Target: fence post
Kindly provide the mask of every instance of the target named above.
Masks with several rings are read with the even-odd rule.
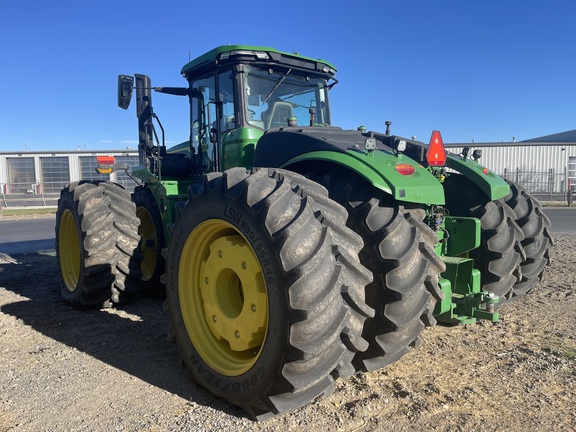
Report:
[[[567,197],[568,207],[572,207],[572,193],[571,180],[572,179],[568,178],[568,184]]]
[[[44,189],[42,184],[38,179],[37,182],[37,190],[38,188],[40,190],[40,194],[42,198],[44,207],[46,207],[46,200],[44,194]]]
[[[2,183],[1,185],[0,183],[1,188],[1,192],[4,203],[4,207],[8,207],[5,194],[7,193],[7,187],[6,183]]]
[[[550,168],[548,174],[548,190],[550,198],[551,200],[553,197],[553,195],[552,195],[554,187],[554,168]]]

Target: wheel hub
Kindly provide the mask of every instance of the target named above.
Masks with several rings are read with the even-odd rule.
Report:
[[[268,295],[265,281],[258,258],[250,244],[237,228],[229,223],[219,219],[209,219],[196,226],[188,236],[181,253],[178,280],[178,291],[182,316],[188,334],[192,343],[202,358],[211,368],[227,376],[237,376],[252,368],[262,353],[268,327]]]
[[[243,351],[260,346],[264,340],[266,324],[266,298],[265,287],[261,285],[262,278],[259,264],[243,237],[238,234],[217,238],[210,246],[210,254],[202,264],[200,273],[201,295],[204,302],[205,319],[215,337],[221,340],[226,340],[233,351]]]

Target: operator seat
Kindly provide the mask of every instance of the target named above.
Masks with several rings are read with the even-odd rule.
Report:
[[[262,114],[266,130],[277,127],[284,127],[288,125],[288,118],[293,116],[293,108],[291,103],[287,102],[277,101],[272,104],[266,112],[265,110]]]

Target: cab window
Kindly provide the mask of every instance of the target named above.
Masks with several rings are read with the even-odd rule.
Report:
[[[282,70],[265,69],[246,65],[244,69],[245,74],[244,85],[244,95],[246,103],[246,118],[249,125],[266,130],[276,127],[288,126],[288,118],[295,117],[298,126],[318,125],[329,125],[329,117],[327,99],[327,82],[321,78],[298,75],[290,69]]]

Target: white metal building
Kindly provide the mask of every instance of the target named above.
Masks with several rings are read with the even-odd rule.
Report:
[[[131,166],[138,166],[138,155],[136,151],[123,151],[115,150],[93,152],[87,151],[65,152],[0,152],[0,205],[4,206],[25,204],[30,205],[53,205],[61,189],[70,182],[85,179],[99,179],[112,180],[123,185],[128,188],[133,188],[135,184],[122,170],[109,175],[98,174],[95,170],[97,165],[96,157],[102,155],[115,155],[117,163],[125,163]],[[38,203],[30,204],[32,198],[39,198]]]
[[[475,148],[482,150],[482,156],[479,162],[498,174],[521,184],[540,198],[558,199],[564,197],[570,184],[573,191],[576,190],[576,129],[565,132],[541,137],[519,142],[479,143],[453,143],[445,145],[454,153],[460,153],[464,147],[470,147],[470,156]]]

